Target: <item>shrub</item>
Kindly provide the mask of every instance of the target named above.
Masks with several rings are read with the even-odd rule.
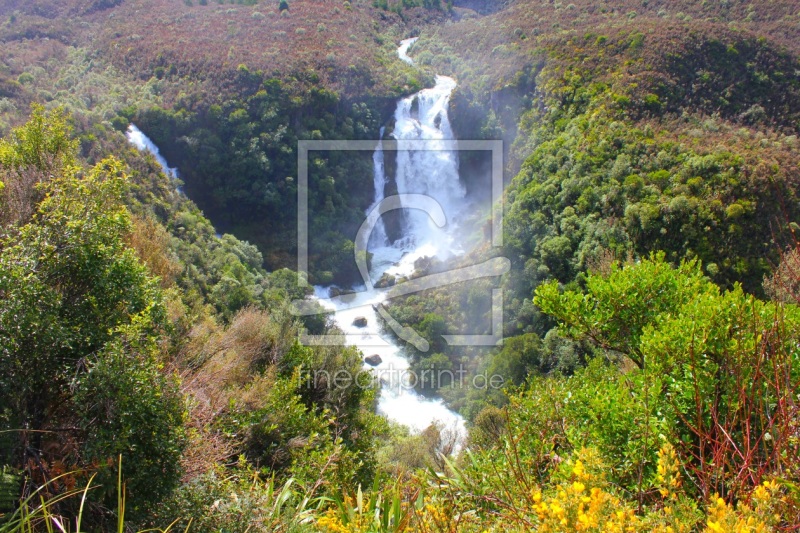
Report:
[[[154,340],[147,335],[145,322],[122,328],[117,338],[98,354],[87,361],[87,373],[78,383],[72,404],[86,433],[80,457],[87,464],[97,465],[100,488],[90,492],[90,499],[101,502],[111,509],[116,501],[117,457],[121,457],[128,501],[128,515],[134,520],[139,519],[177,486],[181,473],[180,460],[185,443],[183,427],[185,408],[176,380],[163,373],[157,358],[158,350]]]
[[[659,427],[658,433],[669,435],[703,500],[719,492],[729,501],[744,497],[773,474],[795,482],[796,472],[787,472],[784,465],[796,462],[800,450],[793,436],[799,411],[794,400],[800,386],[796,376],[800,363],[797,339],[800,311],[795,305],[783,306],[746,295],[738,286],[724,293],[704,278],[698,262],[683,263],[679,269],[671,269],[659,256],[614,271],[606,278],[590,274],[586,282],[587,294],[570,291],[560,294],[555,283],[543,285],[537,290],[536,303],[557,317],[565,332],[576,338],[588,338],[603,349],[624,354],[636,362],[641,370],[624,374],[624,381],[633,385],[633,397],[643,398],[642,410],[648,417],[662,412],[669,427]],[[613,405],[624,406],[626,401],[620,397]],[[595,418],[588,411],[577,419]],[[597,397],[609,397],[607,389]]]
[[[320,502],[307,499],[292,478],[281,483],[273,477],[265,477],[241,458],[228,468],[218,465],[209,472],[179,487],[172,496],[158,506],[154,520],[158,524],[169,523],[177,519],[175,529],[206,532],[251,530],[256,523],[264,531],[304,531],[301,524],[309,522]]]

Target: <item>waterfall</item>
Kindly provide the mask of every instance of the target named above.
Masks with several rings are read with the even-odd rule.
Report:
[[[413,273],[415,260],[423,256],[443,258],[462,252],[451,234],[464,203],[465,190],[460,181],[457,154],[444,149],[453,136],[447,112],[450,96],[457,83],[451,78],[437,75],[435,86],[403,99],[397,103],[393,136],[398,142],[398,152],[387,155],[383,148],[384,129],[373,155],[374,201],[368,212],[384,200],[387,181],[385,157],[397,156],[395,180],[398,194],[426,195],[439,203],[447,220],[441,229],[434,223],[429,214],[418,209],[402,209],[401,236],[396,242],[389,242],[383,223],[379,220],[375,223],[368,244],[368,250],[372,255],[371,280],[376,281],[384,272],[397,276],[407,276]],[[331,300],[328,287],[317,286],[314,291],[320,304],[334,311],[334,321],[345,335],[345,343],[358,347],[365,356],[378,355],[382,361],[374,368],[382,383],[378,412],[419,432],[435,422],[462,438],[466,433],[463,417],[447,408],[442,399],[421,397],[409,383],[409,362],[404,356],[399,344],[383,338],[379,323],[392,320],[383,307],[385,295],[359,286],[348,301]],[[406,52],[416,39],[403,40],[397,54],[401,60],[414,64]],[[409,150],[401,141],[425,141],[425,150]]]
[[[167,162],[161,154],[158,147],[137,127],[134,124],[130,124],[126,132],[126,136],[129,142],[135,146],[139,151],[146,151],[152,154],[166,175],[171,178],[178,178],[178,173],[177,168],[172,168],[168,166]]]
[[[170,167],[165,159],[160,153],[159,149],[135,124],[130,124],[127,129],[126,133],[126,137],[130,143],[134,145],[138,150],[147,152],[153,155],[160,167],[167,177],[174,179],[178,179],[178,169],[175,167]],[[181,186],[176,186],[176,191],[180,194],[185,194]],[[221,238],[222,234],[218,232],[214,232],[217,238]]]
[[[396,179],[398,194],[423,194],[436,200],[441,206],[449,221],[444,229],[438,227],[427,213],[416,210],[404,210],[404,227],[405,241],[401,245],[416,252],[442,259],[460,251],[454,244],[452,237],[455,221],[463,205],[466,192],[459,178],[457,153],[446,150],[446,142],[454,139],[447,112],[450,96],[457,83],[452,79],[444,76],[436,76],[436,86],[399,101],[395,114],[395,127],[393,135],[398,141],[425,141],[426,150],[410,151],[401,147],[397,154],[397,166]]]
[[[368,212],[370,211],[384,199],[385,195],[386,178],[384,162],[383,141],[383,136],[385,131],[385,127],[380,128],[380,139],[373,155],[373,169],[374,201]],[[382,219],[379,219],[376,224],[371,235],[369,244],[371,248],[385,247],[389,244],[388,242],[384,224]]]

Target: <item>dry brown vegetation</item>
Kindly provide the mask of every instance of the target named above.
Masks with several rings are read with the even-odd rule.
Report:
[[[168,104],[189,93],[204,101],[219,101],[225,91],[237,86],[240,66],[284,79],[289,76],[310,77],[322,86],[347,95],[380,95],[390,92],[390,78],[383,72],[389,50],[416,25],[444,18],[444,13],[414,8],[402,18],[395,13],[373,7],[371,1],[307,0],[290,2],[290,10],[280,13],[277,2],[261,1],[252,6],[220,3],[214,0],[203,3],[174,0],[128,0],[104,9],[88,9],[85,1],[57,2],[43,1],[31,3],[8,1],[0,4],[0,16],[6,19],[0,27],[0,37],[9,53],[7,62],[18,66],[34,64],[41,59],[41,47],[50,58],[60,43],[75,46],[89,46],[114,65],[144,81],[159,79]]]
[[[488,16],[440,26],[432,32],[432,44],[421,43],[423,51],[427,45],[434,56],[428,60],[438,69],[451,71],[473,89],[498,91],[508,84],[517,85],[520,72],[527,67],[560,64],[574,76],[579,71],[591,74],[592,81],[613,83],[629,90],[642,99],[650,93],[673,96],[671,111],[687,105],[698,105],[706,112],[732,112],[719,97],[734,101],[745,90],[769,92],[771,99],[767,113],[772,117],[779,115],[794,127],[797,119],[797,52],[800,48],[800,21],[795,2],[740,2],[592,1],[559,2],[534,0],[517,0],[506,9]],[[769,91],[745,71],[751,67],[758,73],[777,73],[781,90]],[[612,79],[610,75],[625,72],[622,78]]]
[[[164,227],[155,220],[149,217],[132,216],[133,229],[127,239],[127,244],[136,251],[140,259],[148,268],[153,275],[159,277],[163,289],[173,286],[181,268],[179,263],[173,256],[169,249],[170,236]]]
[[[275,327],[266,311],[247,309],[238,313],[227,330],[219,327],[212,319],[197,323],[188,334],[187,342],[182,350],[184,363],[190,365],[184,375],[183,386],[184,392],[189,399],[189,420],[191,444],[183,459],[186,480],[209,471],[216,464],[227,461],[241,444],[222,435],[213,423],[238,399],[247,408],[253,410],[261,407],[269,388],[274,385],[274,371],[259,376],[254,366],[275,352],[274,338],[265,332]]]

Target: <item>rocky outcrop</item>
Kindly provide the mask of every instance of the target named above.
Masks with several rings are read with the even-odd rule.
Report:
[[[369,365],[374,367],[380,365],[382,362],[382,358],[377,354],[372,354],[372,355],[365,357],[364,360]]]
[[[396,283],[396,278],[388,273],[384,273],[378,281],[373,285],[377,288],[386,288],[394,286]]]
[[[328,290],[329,297],[334,298],[336,297],[350,295],[355,293],[355,291],[348,289],[342,289],[335,286],[331,286]]]

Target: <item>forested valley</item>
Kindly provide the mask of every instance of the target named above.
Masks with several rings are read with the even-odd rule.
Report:
[[[45,531],[352,532],[780,532],[800,528],[800,12],[789,0],[0,0],[0,533]],[[458,233],[446,235],[457,253],[424,255],[392,259],[372,281],[360,268],[402,249],[404,215],[386,214],[382,246],[365,251],[356,236],[371,208],[406,189],[411,167],[436,169],[421,180],[451,180],[447,193],[459,207]],[[403,397],[373,375],[372,352],[350,342],[305,342],[310,338],[351,339],[367,322],[392,342],[392,356],[417,378]],[[479,149],[422,162],[399,139],[424,139],[427,133],[499,148],[498,197],[482,181],[492,164]],[[403,291],[480,265],[508,266],[477,279]],[[386,298],[365,304],[369,319],[345,314],[366,285]],[[136,130],[159,148],[159,157],[131,141]],[[393,414],[405,397],[404,414],[427,421],[414,427]],[[456,335],[498,338],[490,343],[451,343]],[[302,151],[313,142],[355,148]]]

